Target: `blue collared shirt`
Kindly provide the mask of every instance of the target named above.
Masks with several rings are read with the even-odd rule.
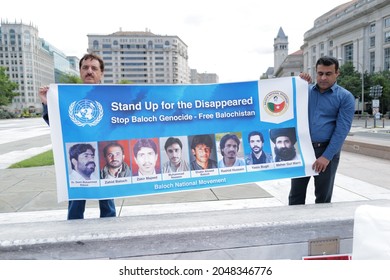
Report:
[[[317,86],[318,85],[309,85],[309,124],[310,134],[312,142],[330,142],[322,156],[330,160],[332,159],[334,155],[340,151],[345,140],[350,130],[354,116],[355,106],[354,96],[347,90],[335,83],[331,88],[321,94]]]

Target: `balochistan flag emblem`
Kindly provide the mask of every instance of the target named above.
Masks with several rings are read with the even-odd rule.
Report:
[[[274,113],[278,113],[282,111],[283,111],[284,108],[286,103],[282,100],[281,102],[278,100],[276,101],[281,103],[269,102],[268,103],[267,105],[269,110]],[[276,96],[275,95],[276,99],[279,99],[280,98],[276,98],[278,97]]]
[[[280,91],[273,91],[269,93],[268,93],[264,100],[264,106],[266,110],[269,114],[276,115],[280,115],[284,113],[287,110],[288,106],[288,98],[286,94]]]

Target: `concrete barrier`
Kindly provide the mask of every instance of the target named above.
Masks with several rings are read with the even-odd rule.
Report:
[[[309,254],[309,241],[313,239],[337,238],[339,242],[339,254],[352,254],[353,228],[354,210],[361,205],[390,206],[390,200],[362,201],[304,205],[198,212],[137,216],[114,218],[4,224],[0,225],[0,259],[149,259],[236,259],[268,259],[299,259]]]
[[[342,150],[344,151],[356,153],[369,156],[374,157],[390,160],[390,146],[386,146],[381,144],[366,143],[361,141],[352,140],[347,138],[344,143],[343,146]]]

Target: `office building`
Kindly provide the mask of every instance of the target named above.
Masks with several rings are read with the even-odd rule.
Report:
[[[190,69],[188,65],[188,57],[187,46],[178,36],[156,35],[148,30],[143,32],[127,31],[120,31],[106,35],[98,35],[88,34],[88,51],[96,54],[102,57],[105,63],[104,83],[116,83],[128,82],[138,84],[186,84],[190,83]]]
[[[263,78],[279,77],[293,75],[302,71],[307,72],[313,77],[315,77],[315,64],[319,57],[326,55],[333,56],[339,59],[341,65],[347,62],[352,62],[356,70],[362,73],[366,72],[371,73],[390,69],[390,0],[354,0],[340,5],[325,13],[314,21],[314,26],[304,34],[304,42],[300,50],[286,56],[288,49],[288,38],[284,33],[282,29],[280,29],[277,36],[274,40],[274,67],[269,67],[262,77]]]
[[[41,112],[42,106],[38,95],[39,87],[43,85],[59,82],[60,76],[64,73],[78,75],[78,68],[72,68],[71,64],[63,53],[43,39],[39,37],[38,28],[30,24],[16,23],[12,23],[2,20],[0,27],[0,66],[5,68],[10,80],[17,83],[19,87],[14,91],[20,95],[15,97],[7,109],[13,113],[20,114],[26,110],[32,113],[37,113]],[[74,63],[78,63],[77,58]]]
[[[318,18],[314,22],[314,26],[304,34],[304,45],[302,46],[304,59],[304,70],[314,76],[315,72],[315,64],[318,58],[324,55],[330,55],[338,58],[343,65],[346,62],[352,62],[356,70],[360,72],[367,72],[371,73],[390,69],[390,0],[353,0],[338,6]]]
[[[42,107],[38,94],[39,86],[49,84],[54,82],[54,61],[53,57],[48,50],[42,47],[43,43],[42,39],[38,35],[38,30],[36,26],[19,23],[2,22],[0,28],[0,66],[5,68],[10,80],[17,83],[19,87],[14,91],[20,95],[14,97],[12,104],[7,108],[12,112],[19,114],[25,109],[34,112]]]
[[[78,58],[73,56],[69,57],[66,56],[62,51],[55,47],[45,40],[41,38],[42,44],[42,48],[48,51],[53,57],[54,67],[55,79],[55,83],[61,83],[61,77],[64,75],[68,75],[79,76],[79,72],[78,65],[79,60]]]

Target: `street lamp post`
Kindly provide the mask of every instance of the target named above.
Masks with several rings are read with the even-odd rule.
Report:
[[[364,109],[364,69],[362,64],[358,62],[357,62],[361,67],[361,82],[362,80],[361,86],[361,90],[362,102],[361,117],[363,117]]]

